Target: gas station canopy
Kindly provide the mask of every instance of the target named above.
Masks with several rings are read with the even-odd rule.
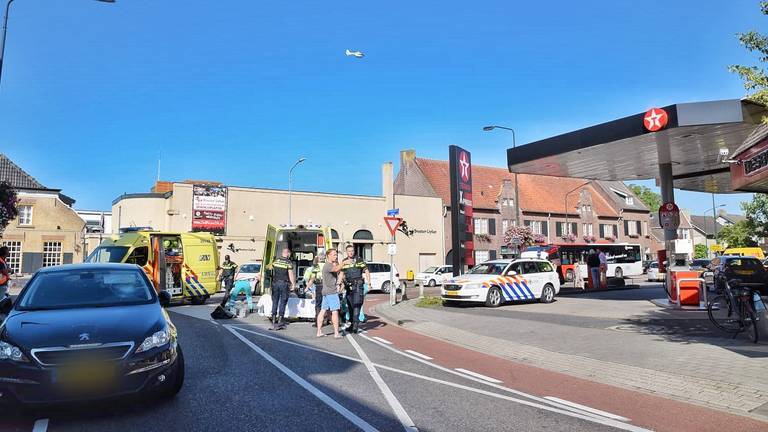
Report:
[[[704,192],[722,193],[737,192],[731,180],[731,171],[744,168],[746,161],[732,158],[740,154],[748,154],[765,159],[766,170],[752,170],[762,177],[768,177],[768,157],[744,147],[745,142],[755,141],[754,147],[768,147],[768,138],[754,138],[763,116],[768,114],[766,107],[746,100],[723,100],[678,104],[662,107],[667,123],[655,131],[649,131],[647,125],[649,113],[641,113],[531,143],[507,150],[508,167],[511,172],[605,180],[631,180],[659,178],[660,154],[664,155],[668,147],[668,157],[671,162],[674,188]],[[768,192],[768,182],[755,178],[753,182],[739,182],[737,191]]]

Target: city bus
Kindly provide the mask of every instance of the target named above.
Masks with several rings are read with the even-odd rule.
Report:
[[[589,251],[599,249],[606,254],[607,262],[606,276],[621,278],[628,276],[638,276],[643,274],[641,248],[639,244],[616,243],[608,244],[597,243],[583,244],[557,244],[539,245],[528,247],[521,257],[532,257],[547,258],[556,265],[560,274],[561,280],[572,281],[575,273],[574,269],[575,265],[580,265],[580,272],[584,280],[588,278],[586,259]]]

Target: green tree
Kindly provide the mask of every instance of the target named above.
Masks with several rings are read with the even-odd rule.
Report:
[[[723,227],[718,233],[717,237],[718,243],[724,243],[729,247],[752,247],[757,245],[753,238],[753,234],[749,228],[749,224],[747,220],[742,220],[732,225]]]
[[[696,259],[703,258],[707,258],[708,253],[707,246],[703,244],[696,244],[694,248],[694,258]]]
[[[745,214],[748,228],[752,235],[759,238],[768,237],[768,195],[760,193],[756,193],[751,201],[741,203],[741,207]]]
[[[738,74],[744,82],[744,86],[748,93],[748,98],[756,102],[764,105],[768,105],[768,77],[765,70],[764,64],[768,62],[768,36],[759,33],[755,31],[749,31],[744,33],[738,33],[737,35],[740,42],[747,50],[758,54],[758,60],[761,65],[757,66],[733,65],[729,66],[729,71]],[[760,1],[760,7],[762,14],[768,15],[768,1]],[[768,124],[768,116],[763,118],[763,122]]]
[[[631,184],[627,187],[649,208],[651,212],[656,212],[660,207],[662,203],[661,195],[647,187],[641,185]]]

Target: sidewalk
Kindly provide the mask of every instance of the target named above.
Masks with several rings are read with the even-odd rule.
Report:
[[[768,421],[768,344],[753,344],[742,339],[701,337],[707,333],[693,334],[688,338],[658,332],[658,323],[693,326],[703,325],[701,316],[686,312],[659,310],[646,301],[634,302],[562,297],[553,305],[531,304],[512,305],[499,309],[471,308],[423,308],[415,306],[416,299],[393,306],[384,303],[375,308],[383,319],[417,332],[481,352],[590,380],[688,402]],[[595,311],[595,301],[603,304]]]

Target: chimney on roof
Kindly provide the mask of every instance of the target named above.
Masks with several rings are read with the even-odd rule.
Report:
[[[410,163],[415,161],[416,155],[416,151],[413,149],[409,149],[407,150],[402,150],[400,153],[400,163],[401,167],[407,163]]]

